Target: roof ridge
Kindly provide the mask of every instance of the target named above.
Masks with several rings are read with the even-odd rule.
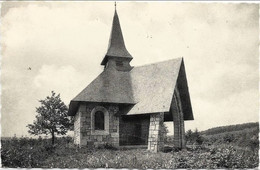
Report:
[[[134,66],[134,68],[138,68],[148,66],[155,65],[167,62],[175,60],[183,60],[183,57],[177,57],[179,58],[170,59],[162,61],[150,63],[138,66]]]

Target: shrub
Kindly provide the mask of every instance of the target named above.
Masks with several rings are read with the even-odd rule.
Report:
[[[201,145],[204,141],[204,140],[203,136],[199,133],[197,129],[196,128],[194,132],[193,132],[190,130],[187,131],[185,135],[187,143],[190,144],[196,144]]]
[[[224,142],[227,143],[233,142],[235,138],[233,134],[227,133],[229,134],[225,134],[223,138]]]
[[[113,150],[117,150],[117,148],[108,143],[105,143],[104,148],[106,149]]]

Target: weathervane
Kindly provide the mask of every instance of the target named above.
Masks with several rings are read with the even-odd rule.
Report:
[[[115,11],[116,9],[116,0],[114,6],[115,4]]]

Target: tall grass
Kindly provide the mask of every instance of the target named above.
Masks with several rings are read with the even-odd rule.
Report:
[[[166,168],[164,169],[183,168],[254,168],[258,166],[258,149],[253,150],[221,144],[208,146],[209,145],[193,145],[182,151],[178,151],[151,153],[146,150],[138,149],[128,150],[102,149],[79,148],[73,145],[71,138],[59,138],[56,145],[52,146],[50,141],[42,139],[16,138],[2,141],[1,155],[3,167],[11,167],[15,168],[19,167],[28,168],[103,168],[132,168],[145,169],[150,168],[157,169]]]
[[[1,140],[1,155],[2,165],[5,167],[21,167],[28,168],[37,167],[41,166],[43,161],[45,160],[50,156],[54,154],[55,150],[55,149],[58,145],[63,146],[64,146],[64,149],[70,144],[72,143],[72,139],[69,137],[64,137],[59,139],[56,145],[52,145],[50,139],[46,139],[38,138],[40,139],[24,138],[25,137],[19,138],[14,137],[9,139]]]

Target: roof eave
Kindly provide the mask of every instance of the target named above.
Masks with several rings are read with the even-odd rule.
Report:
[[[111,58],[109,57],[114,58],[125,58],[129,60],[130,62],[133,58],[129,53],[129,56],[123,56],[125,57],[117,56],[109,55],[105,55],[105,56],[102,61],[101,64],[102,65],[106,65],[106,64],[108,60],[108,58]]]
[[[77,101],[73,100],[75,101],[72,100],[69,105],[68,117],[69,116],[75,116],[77,112],[78,108],[80,104],[80,103],[84,102],[85,103],[95,103],[110,104],[123,104],[130,105],[134,105],[137,103],[133,103],[121,102],[122,103],[118,102],[112,102],[104,101],[100,102],[92,101]]]

